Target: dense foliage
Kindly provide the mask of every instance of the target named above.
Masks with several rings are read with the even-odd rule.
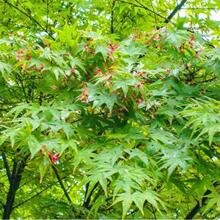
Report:
[[[144,218],[218,218],[220,211],[220,135],[220,58],[218,21],[214,21],[211,12],[220,8],[219,1],[144,1],[114,0],[104,1],[98,0],[76,1],[46,0],[30,1],[0,0],[0,12],[3,16],[0,25],[0,156],[0,212],[5,219],[12,218]],[[182,9],[186,11],[185,15],[181,16]]]

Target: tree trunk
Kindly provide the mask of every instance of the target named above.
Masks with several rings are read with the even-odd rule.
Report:
[[[19,162],[16,160],[14,160],[12,175],[11,176],[11,180],[9,190],[7,196],[6,205],[5,203],[4,208],[3,219],[9,219],[12,211],[13,210],[13,206],[15,198],[16,192],[18,190],[22,176],[22,171],[23,173],[26,164],[26,160],[19,161]]]

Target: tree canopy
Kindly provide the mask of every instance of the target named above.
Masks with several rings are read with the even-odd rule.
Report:
[[[0,213],[3,219],[16,218],[33,218],[52,219],[56,218],[111,219],[117,218],[178,219],[190,219],[194,218],[213,219],[220,217],[220,83],[219,13],[220,5],[219,0],[92,0],[0,0],[0,184]]]

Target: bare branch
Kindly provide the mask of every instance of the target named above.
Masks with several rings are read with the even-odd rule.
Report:
[[[164,23],[169,23],[170,21],[175,15],[183,6],[187,1],[188,0],[183,0],[179,3],[181,4],[178,4],[170,14],[165,20]]]
[[[62,189],[67,199],[70,203],[71,205],[72,203],[72,201],[65,187],[59,174],[57,168],[53,165],[52,164],[52,168],[55,174]]]
[[[110,33],[114,33],[114,8],[116,1],[117,0],[113,0],[111,8],[111,22],[110,29]]]
[[[94,186],[90,192],[90,193],[87,198],[83,204],[83,205],[85,208],[89,208],[89,204],[92,196],[95,190],[98,186],[98,184],[99,186],[98,181]]]
[[[15,157],[14,160],[13,167],[11,175],[11,180],[9,188],[7,195],[6,202],[4,206],[3,217],[3,219],[9,219],[11,214],[15,198],[16,194],[17,191],[20,185],[21,180],[23,171],[24,171],[26,164],[26,162],[29,156],[29,154],[23,158],[21,159],[23,160],[17,160]]]
[[[7,178],[8,176],[9,183],[11,183],[11,173],[9,165],[4,151],[2,151],[2,155],[4,166],[6,170]]]

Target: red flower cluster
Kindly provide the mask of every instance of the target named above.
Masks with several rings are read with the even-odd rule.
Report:
[[[109,46],[109,52],[112,53],[116,51],[116,50],[119,46],[120,45],[110,43]]]
[[[72,67],[70,70],[71,73],[74,74],[76,69],[74,68],[76,67]]]
[[[36,71],[42,71],[45,66],[42,62],[39,67],[35,66],[32,68]]]
[[[140,105],[143,101],[143,100],[139,98],[139,99],[136,100],[137,105]]]
[[[88,102],[88,95],[89,91],[86,85],[84,85],[84,89],[79,99],[82,101],[87,102]]]
[[[109,52],[107,53],[107,57],[109,58],[113,58],[112,57],[111,55],[116,51],[119,46],[120,45],[110,43],[109,46]]]
[[[21,59],[24,53],[24,50],[20,49],[15,53],[17,53],[16,58],[16,60],[21,61]]]
[[[94,71],[96,75],[102,75],[103,74],[101,69],[97,67],[97,69],[96,67]]]
[[[142,82],[138,82],[136,86],[139,90],[142,86],[143,85]]]
[[[189,42],[190,48],[193,48],[193,43],[195,39],[195,36],[193,34],[190,38]]]
[[[55,164],[59,159],[59,158],[58,154],[53,154],[49,152],[48,151],[48,155],[52,163]]]
[[[48,156],[52,164],[55,164],[59,159],[59,154],[58,153],[54,154],[50,152],[47,151],[46,146],[47,145],[42,145],[41,148],[41,153],[46,156]]]

